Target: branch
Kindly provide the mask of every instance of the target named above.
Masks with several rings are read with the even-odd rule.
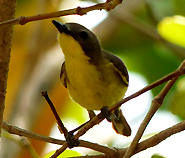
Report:
[[[167,138],[173,135],[174,134],[178,133],[184,130],[185,130],[185,120],[173,126],[168,128],[167,129],[162,131],[155,135],[139,143],[138,144],[135,151],[134,152],[131,156],[135,154],[145,150],[151,147],[154,147],[155,146],[166,139]],[[123,158],[123,157],[126,152],[127,149],[128,151],[128,148],[124,148],[122,149],[117,149],[117,152],[118,154],[116,158]],[[107,156],[102,154],[100,155],[87,156],[83,156],[75,157],[76,158],[110,158]]]
[[[100,10],[104,9],[108,11],[115,8],[118,4],[122,3],[122,0],[116,1],[118,0],[108,0],[104,3],[100,3],[87,7],[82,7],[78,6],[77,8],[69,9],[56,12],[48,13],[44,14],[40,14],[32,16],[21,16],[15,19],[8,20],[0,23],[0,28],[1,26],[14,25],[18,25],[16,24],[24,25],[29,22],[41,20],[53,18],[62,16],[73,15],[82,15],[86,14],[91,11],[96,10]]]
[[[148,148],[153,147],[161,142],[172,135],[182,131],[185,130],[185,120],[173,126],[168,128],[149,138],[141,142],[137,145],[136,149],[132,155],[133,155],[147,149]],[[33,133],[34,132],[27,131],[12,125],[10,125],[5,122],[3,122],[3,128],[8,132],[11,134],[15,134],[20,136],[24,136],[26,137],[35,139],[51,143],[62,145],[65,141],[60,140],[49,137],[48,137]],[[105,148],[102,150],[107,150],[106,147],[96,144],[80,140],[80,146],[85,147],[90,146],[89,143],[94,145],[98,149]],[[108,157],[102,154],[101,155],[87,156],[81,156],[77,158],[80,158],[102,158],[108,158]],[[116,149],[116,153],[119,153],[119,157],[116,158],[123,157],[125,153],[128,148],[124,148],[122,149]],[[113,149],[107,148],[111,151],[112,154],[115,150]],[[97,151],[99,150],[94,149]]]
[[[5,107],[5,99],[7,86],[7,82],[9,66],[10,57],[12,42],[12,37],[13,27],[11,26],[3,28],[0,29],[0,137],[1,135],[1,128],[3,121],[3,115]],[[8,0],[1,0],[0,5],[0,21],[3,21],[14,18],[16,2],[16,0],[6,1]]]
[[[130,158],[130,157],[134,152],[136,147],[144,132],[148,124],[156,112],[162,105],[164,99],[167,94],[176,81],[178,77],[175,78],[169,81],[168,82],[162,90],[153,100],[150,108],[147,114],[141,124],[132,142],[129,147],[124,156],[124,158]]]
[[[12,125],[9,124],[4,121],[3,122],[2,128],[7,131],[7,132],[11,134],[15,134],[20,136],[24,136],[25,137],[34,139],[46,142],[54,144],[62,145],[66,142],[64,140],[54,139],[56,138],[49,137],[34,133],[30,131],[23,129],[20,128],[16,126]],[[110,155],[112,155],[115,151],[115,150],[108,147],[103,146],[96,143],[92,143],[87,141],[81,140],[79,140],[80,144],[78,145],[81,147],[85,147],[99,152],[106,153]]]
[[[44,97],[48,103],[50,107],[50,108],[52,111],[54,115],[58,125],[58,128],[61,134],[64,134],[65,139],[66,138],[68,133],[68,131],[66,127],[65,127],[58,114],[54,106],[47,93],[47,91],[42,91],[41,93],[43,97],[44,95]]]

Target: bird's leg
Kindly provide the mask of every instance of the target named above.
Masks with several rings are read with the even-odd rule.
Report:
[[[105,107],[101,108],[101,114],[108,120],[106,121],[112,122],[112,119],[117,119],[117,116],[115,114],[108,111],[108,106],[103,106]]]
[[[87,110],[89,115],[90,120],[94,118],[96,115],[94,111],[92,110]]]

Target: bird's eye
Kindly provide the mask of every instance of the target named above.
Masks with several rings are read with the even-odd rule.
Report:
[[[86,40],[88,36],[88,33],[85,31],[81,31],[79,35],[83,40]]]

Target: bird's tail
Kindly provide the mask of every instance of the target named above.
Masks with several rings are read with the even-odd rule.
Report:
[[[125,136],[130,136],[131,134],[131,129],[125,118],[122,113],[121,109],[116,109],[114,112],[114,114],[117,116],[113,119],[112,120],[112,125],[114,130],[119,134],[121,134]]]

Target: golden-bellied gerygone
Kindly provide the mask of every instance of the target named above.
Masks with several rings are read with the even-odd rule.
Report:
[[[102,49],[100,43],[95,35],[89,30],[83,26],[79,24],[75,23],[69,23],[63,24],[57,21],[53,20],[53,23],[59,32],[59,43],[61,47],[65,57],[65,61],[62,65],[60,77],[62,84],[68,89],[69,93],[73,100],[83,107],[87,109],[90,114],[94,110],[99,110],[105,107],[109,107],[117,102],[123,98],[128,87],[129,78],[127,69],[121,59],[114,55]],[[121,109],[116,109],[113,113],[114,117],[111,119],[114,130],[118,133],[127,136],[131,136],[131,129],[123,115]]]

